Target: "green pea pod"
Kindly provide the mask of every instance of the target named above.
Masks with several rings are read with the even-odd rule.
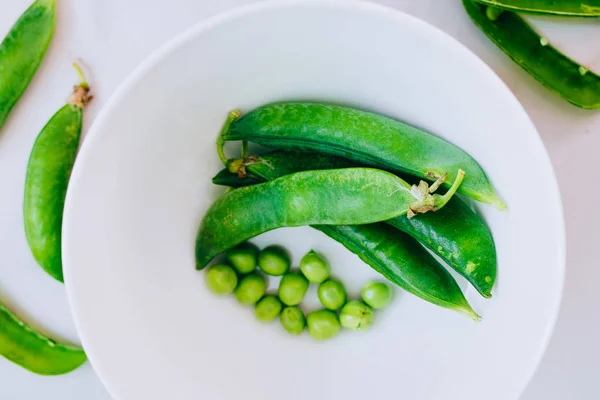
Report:
[[[385,222],[410,235],[430,249],[462,276],[485,298],[490,298],[496,277],[497,262],[495,244],[490,231],[483,220],[471,210],[469,206],[457,198],[453,198],[443,209],[438,212],[420,216],[409,220],[405,218],[393,218]]]
[[[472,211],[470,207],[457,197],[453,197],[444,208],[434,213],[427,213],[411,219],[400,217],[390,219],[386,222],[417,239],[445,261],[457,272],[468,280],[482,296],[489,298],[495,281],[497,264],[496,251],[493,238],[489,229],[481,218]],[[260,157],[251,157],[244,160],[234,160],[229,162],[229,167],[244,167],[243,171],[223,170],[213,178],[213,183],[237,187],[242,180],[247,184],[255,184],[274,179],[287,174],[308,170],[350,167],[358,165],[342,158],[304,153],[289,153],[281,151],[267,154]],[[240,180],[239,172],[246,176]]]
[[[501,12],[497,9],[488,8],[469,0],[463,0],[463,4],[472,21],[505,53],[528,73],[546,87],[556,93],[575,106],[587,109],[593,109],[600,108],[600,77],[585,67],[570,59],[548,43],[548,41],[537,33],[518,15],[510,12]]]
[[[36,332],[27,326],[0,303],[0,355],[30,371],[42,375],[60,375],[74,370],[87,360],[84,351],[76,347],[60,344]]]
[[[435,180],[447,173],[450,182],[454,181],[458,167],[467,173],[459,192],[474,199],[504,209],[505,205],[497,196],[486,174],[476,161],[461,149],[440,138],[401,122],[376,114],[340,106],[312,103],[285,103],[264,106],[254,110],[243,117],[230,123],[229,129],[225,129],[222,135],[223,140],[235,140],[250,141],[269,147],[285,150],[305,151],[311,153],[317,152],[345,157],[372,166],[400,173],[405,173],[425,179]]]
[[[490,6],[492,6],[511,11],[558,15],[563,16],[594,17],[600,16],[600,0],[475,0],[478,2]]]
[[[412,238],[389,225],[384,223],[348,226],[313,226],[340,243],[366,263],[389,280],[407,291],[431,303],[461,313],[479,322],[480,318],[471,307],[456,282],[447,270],[441,265],[424,249]]]
[[[25,232],[29,246],[36,261],[46,272],[59,281],[63,281],[61,254],[61,235],[63,210],[70,174],[74,164],[79,142],[82,125],[83,109],[90,99],[88,86],[81,75],[82,83],[76,87],[70,104],[65,105],[54,115],[38,135],[31,152],[27,170],[25,186],[23,211]]]
[[[304,153],[297,154],[280,151],[276,151],[259,157],[255,156],[251,156],[243,159],[235,159],[226,161],[227,168],[219,172],[213,179],[213,183],[220,185],[236,188],[250,185],[262,182],[293,173],[309,170],[332,169],[361,166],[355,162],[342,158],[319,154],[313,154],[309,155]]]
[[[38,68],[46,52],[54,32],[55,20],[55,0],[36,0],[18,19],[0,45],[0,128],[2,127],[11,110],[25,91]]]
[[[279,151],[275,151],[258,156],[252,156],[241,159],[231,159],[226,162],[227,168],[220,171],[213,177],[212,181],[214,184],[236,188],[260,183],[294,173],[311,170],[339,169],[343,168],[364,167],[361,164],[341,157],[332,156],[316,153],[310,153]],[[402,179],[407,180],[403,176]]]
[[[311,225],[329,225],[368,224],[407,214],[421,213],[442,208],[454,194],[461,184],[465,172],[459,171],[452,187],[444,196],[430,194],[427,184],[412,187],[391,173],[371,168],[338,169],[298,172],[256,185],[243,187],[224,194],[206,212],[198,232],[196,244],[197,269],[205,267],[214,257],[242,242],[260,234],[276,228]]]

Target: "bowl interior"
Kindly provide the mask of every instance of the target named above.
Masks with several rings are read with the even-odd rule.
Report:
[[[335,398],[356,399],[400,394],[407,399],[434,400],[445,398],[515,400],[534,371],[547,342],[560,300],[564,263],[562,212],[553,172],[536,131],[516,99],[488,67],[453,39],[414,18],[377,6],[359,3],[296,2],[255,6],[203,23],[173,42],[137,70],[106,107],[84,143],[72,177],[65,214],[63,247],[66,283],[78,329],[93,366],[112,393],[120,399],[199,399],[278,399]],[[289,337],[277,323],[264,327],[254,319],[253,311],[236,304],[234,298],[217,298],[205,289],[203,273],[194,270],[194,238],[204,211],[224,189],[211,185],[211,177],[222,167],[215,152],[215,138],[228,111],[237,107],[245,112],[264,103],[291,100],[325,101],[375,111],[417,125],[462,147],[480,162],[510,209],[503,213],[486,206],[477,207],[493,231],[498,251],[498,281],[491,300],[483,300],[461,280],[469,301],[484,318],[480,324],[396,290],[394,306],[378,314],[372,330],[361,334],[346,332],[330,342],[316,343],[307,336]],[[363,282],[378,275],[336,242],[308,227],[276,230],[255,239],[259,245],[282,244],[292,252],[294,264],[311,248],[323,252],[354,297]],[[237,143],[227,147],[232,156],[240,150]]]

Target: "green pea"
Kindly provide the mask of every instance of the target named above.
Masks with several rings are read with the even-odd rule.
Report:
[[[241,274],[247,274],[253,271],[257,265],[257,258],[258,250],[256,246],[248,242],[245,242],[226,252],[226,257],[229,263]]]
[[[278,294],[283,303],[289,306],[294,306],[300,304],[304,298],[309,286],[308,280],[299,272],[293,271],[284,275],[280,282]]]
[[[238,283],[238,278],[234,269],[228,265],[222,264],[216,264],[208,270],[205,276],[205,280],[208,287],[212,292],[221,295],[233,293]]]
[[[75,369],[85,362],[87,358],[83,350],[74,346],[64,345],[56,342],[31,329],[0,303],[0,355],[30,371],[42,375],[57,375],[66,373]]]
[[[330,267],[328,263],[318,254],[313,250],[312,250],[302,258],[300,262],[300,268],[305,277],[312,283],[320,284],[328,278],[330,274]]]
[[[367,330],[372,323],[374,315],[373,314],[373,310],[367,305],[360,301],[354,300],[345,304],[340,313],[339,319],[341,324],[344,328],[359,331]]]
[[[268,246],[259,253],[258,262],[259,268],[265,273],[274,276],[280,276],[284,274],[289,270],[291,262],[286,250],[279,246]]]
[[[393,293],[392,288],[388,285],[384,283],[375,281],[371,281],[364,285],[361,291],[361,297],[364,302],[374,309],[383,309],[389,305],[392,299]]]
[[[61,249],[63,213],[69,179],[76,158],[82,126],[83,109],[91,99],[88,85],[79,67],[74,64],[81,81],[74,89],[70,102],[57,111],[40,132],[32,148],[27,168],[23,204],[24,229],[29,247],[35,260],[51,276],[62,282],[63,278]]]
[[[321,284],[318,289],[318,296],[320,301],[322,305],[328,309],[333,310],[337,310],[345,304],[347,295],[346,290],[342,283],[338,281],[333,279],[329,279]]]
[[[291,306],[284,308],[280,316],[280,321],[285,330],[289,333],[293,335],[298,335],[302,333],[306,325],[306,319],[303,312],[299,307],[295,306]]]
[[[315,340],[326,340],[331,338],[339,332],[340,328],[340,322],[337,316],[333,311],[327,310],[320,310],[309,313],[307,317],[307,324],[309,333]]]
[[[265,294],[267,285],[265,279],[260,275],[256,273],[251,273],[243,278],[238,285],[234,292],[237,299],[240,303],[247,305],[253,305]]]
[[[255,314],[258,320],[262,322],[269,322],[273,320],[278,317],[281,312],[282,308],[282,303],[278,297],[274,295],[266,295],[256,304],[255,309]]]

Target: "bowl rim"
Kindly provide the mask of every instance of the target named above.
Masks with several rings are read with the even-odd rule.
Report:
[[[557,290],[551,309],[551,314],[537,350],[528,367],[524,369],[523,378],[519,385],[515,385],[519,397],[523,394],[538,368],[547,349],[559,316],[564,292],[566,269],[566,238],[564,208],[556,175],[547,150],[534,124],[521,103],[503,80],[496,74],[494,70],[464,44],[436,26],[424,21],[417,17],[400,10],[362,0],[351,1],[343,0],[267,0],[235,8],[200,21],[184,30],[156,49],[130,72],[108,99],[93,122],[80,147],[77,160],[85,158],[85,154],[91,150],[100,133],[99,127],[103,125],[122,98],[150,71],[171,53],[203,33],[229,21],[250,16],[266,10],[288,8],[299,6],[315,6],[342,9],[351,9],[364,13],[372,13],[401,22],[411,21],[416,26],[426,29],[439,40],[446,41],[472,62],[480,64],[479,67],[487,71],[490,80],[496,80],[496,84],[500,85],[515,102],[535,134],[532,138],[540,149],[544,162],[550,173],[548,180],[549,188],[556,200],[559,214],[554,216],[557,227],[558,253]],[[75,326],[92,367],[111,396],[118,399],[118,391],[112,384],[105,371],[96,361],[96,354],[90,350],[89,343],[80,326],[80,316],[75,305],[77,301],[70,279],[71,263],[63,261],[67,297]],[[73,185],[69,185],[64,208],[64,220],[68,222],[73,200],[71,189]],[[77,181],[81,172],[81,162],[76,161],[71,176],[71,183]],[[62,254],[69,254],[68,245],[63,241]],[[67,227],[70,223],[63,223],[63,237]]]

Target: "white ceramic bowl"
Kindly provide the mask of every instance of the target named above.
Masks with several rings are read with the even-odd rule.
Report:
[[[355,2],[305,2],[263,3],[208,20],[191,29],[158,52],[133,73],[102,112],[85,141],[73,173],[66,204],[63,254],[67,289],[81,338],[92,364],[111,393],[118,399],[334,399],[399,398],[415,400],[516,400],[533,373],[548,342],[560,302],[565,259],[562,211],[554,175],[543,145],[522,107],[495,74],[468,50],[443,33],[410,16],[375,5]],[[202,214],[223,189],[211,185],[211,177],[221,168],[213,142],[229,109],[249,110],[265,103],[285,100],[311,100],[340,103],[382,113],[427,129],[462,147],[479,161],[510,208],[503,213],[482,205],[479,209],[494,233],[498,252],[498,279],[492,300],[483,300],[461,280],[469,301],[483,317],[481,324],[398,291],[392,307],[378,314],[373,329],[361,334],[345,332],[330,342],[316,343],[307,336],[289,337],[276,322],[266,327],[255,321],[252,310],[238,305],[233,298],[217,298],[205,289],[203,272],[194,270],[194,239]],[[256,239],[259,244],[279,243],[291,250],[295,264],[311,247],[325,253],[353,296],[363,283],[377,274],[337,243],[309,227],[273,231]]]

